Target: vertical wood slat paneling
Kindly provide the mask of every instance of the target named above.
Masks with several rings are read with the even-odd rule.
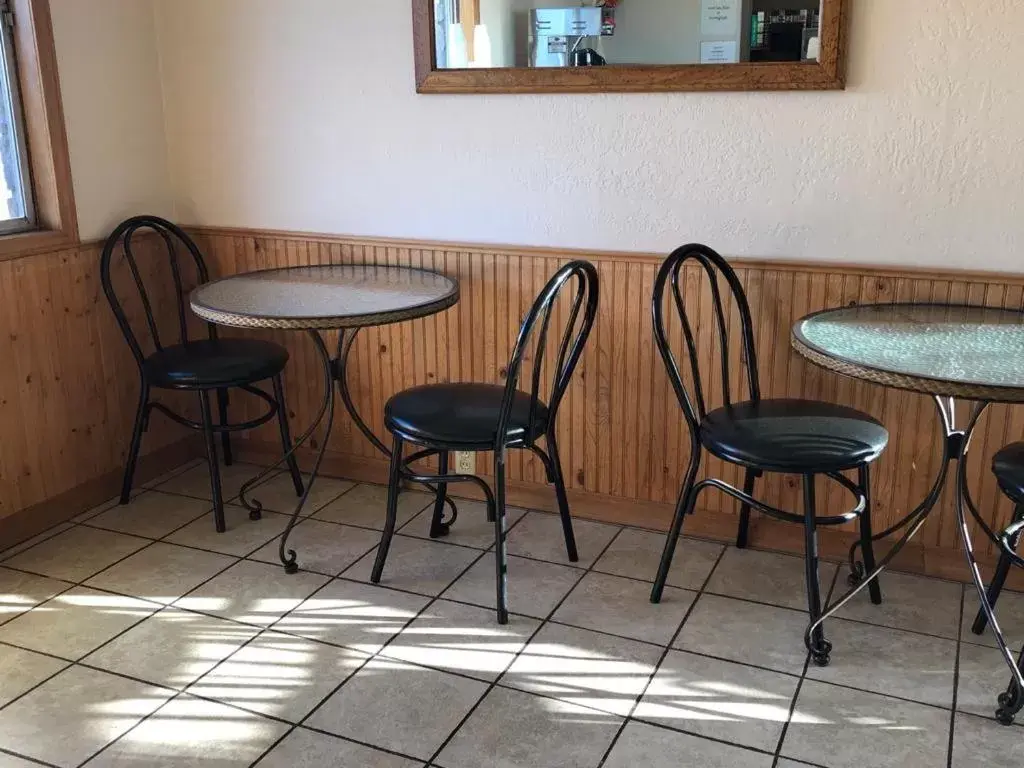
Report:
[[[103,294],[99,278],[100,244],[85,244],[71,249],[0,262],[0,293],[4,298],[0,313],[0,519],[51,499],[123,467],[138,398],[138,371]],[[170,270],[150,239],[137,238],[134,249],[161,329],[177,330]],[[186,431],[156,413],[143,443],[144,455],[185,437]],[[134,328],[143,324],[140,304],[134,294],[124,262],[115,256],[113,277]],[[161,400],[180,409],[188,404],[172,395]]]
[[[196,234],[211,259],[213,272],[223,275],[282,263],[378,262],[435,268],[461,280],[461,303],[438,317],[361,332],[350,359],[352,391],[363,416],[381,436],[383,405],[390,395],[410,385],[444,380],[501,382],[520,322],[538,290],[560,264],[578,254],[385,243],[271,234],[203,231]],[[598,256],[603,296],[594,333],[561,412],[559,436],[568,483],[572,489],[624,500],[622,521],[629,522],[628,502],[674,503],[688,458],[689,436],[651,336],[649,301],[658,259]],[[865,409],[885,421],[893,437],[889,449],[873,470],[876,528],[880,530],[906,514],[924,497],[938,468],[937,420],[929,398],[844,379],[810,365],[791,350],[788,336],[795,319],[820,309],[870,301],[971,301],[1020,308],[1024,281],[936,276],[915,272],[878,274],[866,269],[739,263],[738,271],[752,306],[763,395],[827,399]],[[995,407],[977,435],[969,479],[990,524],[1006,520],[1011,510],[988,475],[991,454],[1005,442],[1024,437],[1024,408]],[[320,398],[319,367],[308,340],[299,334],[275,334],[293,353],[286,379],[294,434],[306,428]],[[717,337],[710,294],[702,277],[688,269],[683,294],[691,311],[710,408],[720,403]],[[341,411],[329,450],[343,458],[378,459]],[[948,492],[941,511],[920,536],[926,546],[946,549],[959,547]],[[726,319],[730,334],[730,390],[734,399],[746,397],[737,315],[731,307]],[[766,500],[799,511],[801,500],[799,477],[775,477],[759,486]],[[543,470],[533,457],[517,455],[509,463],[511,482],[543,483]],[[818,502],[834,513],[849,504],[844,492],[822,485]],[[706,460],[703,470],[740,484],[741,472],[716,460]],[[702,508],[733,515],[736,503],[709,493]],[[266,429],[250,439],[273,441],[277,435]],[[670,335],[677,351],[682,348],[682,334],[674,328]],[[486,474],[489,458],[481,455],[479,469]]]

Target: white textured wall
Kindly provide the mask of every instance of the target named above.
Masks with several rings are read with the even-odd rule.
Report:
[[[168,171],[162,96],[152,0],[50,0],[80,233],[83,240],[103,239],[120,220],[143,211],[173,216],[173,202]]]
[[[1015,52],[1024,30],[1024,2],[1013,0],[854,0],[847,92],[631,95],[417,96],[414,91],[409,1],[339,2],[335,0],[276,0],[156,0],[171,166],[179,218],[196,223],[405,237],[663,252],[684,241],[703,240],[731,255],[1024,271],[1024,83]]]

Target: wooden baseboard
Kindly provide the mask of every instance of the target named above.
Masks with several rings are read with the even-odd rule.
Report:
[[[0,520],[0,550],[9,548],[110,499],[120,492],[123,474],[121,468],[100,476],[47,500],[24,509]],[[202,454],[201,440],[193,436],[189,437],[156,450],[147,455],[140,457],[135,481],[137,485],[149,481]]]
[[[671,505],[604,495],[569,489],[568,495],[574,517],[608,523],[634,526],[663,532],[668,530],[674,512]],[[972,580],[962,551],[930,547],[911,541],[894,560],[892,569],[967,583]],[[803,528],[755,514],[751,521],[749,544],[752,549],[798,554],[804,551]],[[327,451],[321,468],[322,474],[363,482],[386,484],[389,463],[383,459],[372,459]],[[725,543],[735,541],[737,519],[736,515],[710,510],[700,510],[686,521],[685,531],[688,535]],[[520,481],[509,481],[507,495],[509,505],[551,512],[557,511],[555,498],[550,486]],[[824,529],[819,532],[819,548],[823,559],[845,562],[850,548],[858,537],[846,531]],[[279,448],[270,444],[247,442],[236,450],[240,459],[265,464],[279,459]],[[449,485],[449,493],[452,497],[479,500],[484,496],[474,484]],[[1013,568],[1007,583],[1009,589],[1024,590],[1024,574]],[[985,581],[991,578],[996,562],[986,559],[979,561]],[[877,549],[878,557],[886,553],[888,546],[884,541]],[[302,463],[305,468],[310,462],[311,454],[307,453]]]

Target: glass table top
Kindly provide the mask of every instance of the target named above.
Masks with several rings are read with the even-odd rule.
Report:
[[[887,304],[855,306],[820,312],[801,319],[793,328],[794,347],[823,365],[857,377],[887,383],[886,374],[929,382],[943,382],[947,384],[1024,390],[1024,312],[1006,309],[925,304]],[[829,366],[826,359],[833,360],[838,365]],[[925,391],[937,391],[930,385]]]
[[[215,323],[232,326],[305,329],[353,327],[384,324],[434,314],[458,302],[459,288],[456,280],[432,271],[405,267],[373,265],[321,265],[275,269],[234,275],[200,286],[190,296],[192,310],[202,318]]]

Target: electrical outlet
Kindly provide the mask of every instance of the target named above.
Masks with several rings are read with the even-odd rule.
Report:
[[[456,451],[454,455],[455,472],[458,474],[475,474],[475,452]]]

